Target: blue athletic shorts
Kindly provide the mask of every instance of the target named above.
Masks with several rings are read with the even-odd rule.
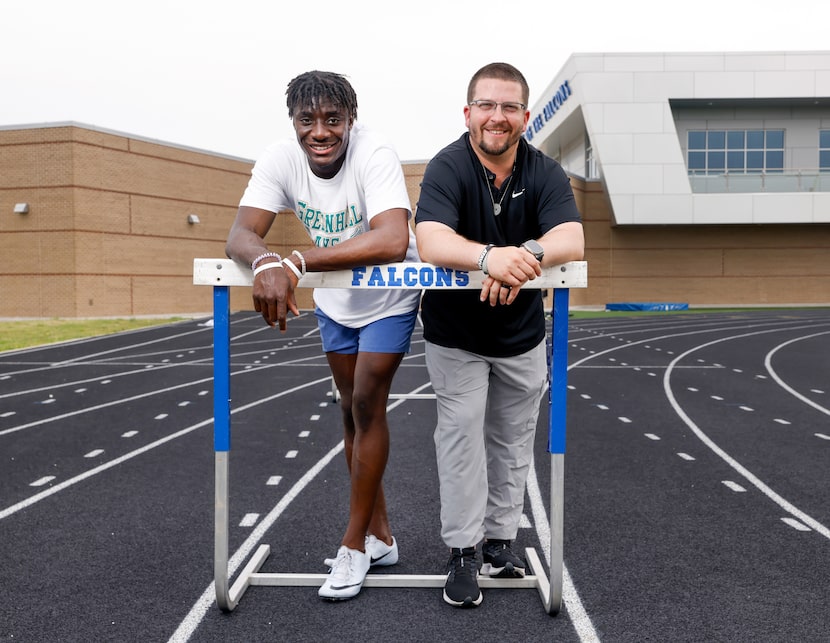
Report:
[[[353,328],[341,325],[327,316],[319,308],[315,308],[315,314],[317,318],[324,352],[333,352],[343,354],[354,354],[360,352],[395,353],[408,353],[410,349],[410,342],[417,316],[417,308],[409,313],[384,318],[359,328]]]

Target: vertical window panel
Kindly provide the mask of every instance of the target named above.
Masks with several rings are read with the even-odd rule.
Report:
[[[725,149],[725,131],[717,130],[712,130],[707,133],[707,145],[708,149]]]
[[[745,131],[729,131],[727,134],[727,149],[734,150],[743,150],[745,147]]]
[[[701,131],[688,131],[688,150],[704,150],[706,147],[706,133]]]
[[[747,130],[747,149],[764,149],[764,130]]]
[[[727,169],[732,172],[744,172],[746,167],[745,164],[745,153],[743,149],[739,151],[733,151],[731,150],[727,152]]]
[[[725,153],[722,151],[709,151],[707,154],[707,170],[711,173],[715,170],[723,170],[725,167]]]
[[[783,149],[784,145],[784,130],[766,130],[766,149]]]

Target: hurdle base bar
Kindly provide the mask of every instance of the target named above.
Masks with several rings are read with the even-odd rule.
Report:
[[[300,587],[320,587],[329,575],[322,573],[276,573],[258,572],[270,554],[270,545],[260,545],[229,590],[230,604],[236,605],[249,587],[256,586]],[[534,548],[526,548],[525,552],[531,573],[519,578],[497,578],[479,575],[477,584],[484,589],[504,589],[537,588],[545,606],[550,606],[550,583],[544,572],[541,561]],[[446,574],[425,575],[409,574],[386,574],[368,573],[363,584],[364,587],[401,588],[443,588],[446,582]],[[547,611],[553,615],[557,612]]]

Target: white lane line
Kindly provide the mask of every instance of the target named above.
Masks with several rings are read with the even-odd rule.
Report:
[[[100,380],[100,376],[98,377],[61,383],[48,386],[18,391],[10,393],[0,394],[0,399],[45,391],[52,391],[71,386],[88,383],[98,383]],[[144,373],[146,369],[139,369],[108,376],[110,378],[123,377],[140,373]],[[57,368],[51,365],[49,367],[39,368],[21,372],[25,373]],[[79,393],[87,391],[87,388],[83,387],[73,391]],[[161,368],[171,368],[169,365]]]
[[[625,423],[630,423],[633,421],[629,418],[624,416],[619,416],[618,419],[620,422]]]
[[[830,436],[827,435],[822,433],[815,433],[814,435],[819,438],[822,439],[826,440],[830,440]]]
[[[651,440],[657,441],[661,440],[661,438],[655,434],[651,433],[645,433],[644,436]]]
[[[739,409],[745,411],[750,412],[754,412],[754,409],[751,407],[745,406],[741,405],[743,406],[739,406]]]
[[[256,523],[259,518],[259,513],[246,513],[239,524],[240,527],[253,527]]]
[[[768,372],[776,383],[798,399],[826,415],[830,415],[830,409],[822,406],[796,391],[782,380],[775,371],[772,366],[772,358],[777,351],[795,342],[827,334],[829,331],[822,332],[795,338],[783,343],[776,347],[767,354],[764,362]],[[814,389],[810,392],[816,392]]]
[[[9,411],[1,414],[0,415],[2,418],[10,417],[16,414],[16,412],[14,411]]]
[[[89,452],[84,455],[84,458],[89,458],[89,459],[97,457],[105,452],[104,451],[103,449],[96,449],[94,450]]]
[[[185,428],[146,445],[108,462],[102,464],[15,504],[0,511],[0,519],[3,519],[44,499],[62,490],[118,465],[151,450],[205,426],[211,426],[215,423],[212,415],[210,418]],[[231,414],[235,414],[274,400],[302,389],[326,382],[330,382],[331,376],[329,376],[308,382],[285,390],[270,396],[231,410]]]
[[[774,422],[784,425],[789,425],[792,423],[782,418],[776,418],[775,417]]]
[[[681,458],[687,461],[694,461],[695,459],[694,457],[686,453],[680,452],[676,454]]]
[[[45,476],[38,479],[28,485],[35,487],[42,486],[46,484],[55,479],[55,476]]]
[[[742,492],[746,492],[746,489],[737,483],[729,480],[725,480],[721,483],[725,485],[725,486],[733,491],[740,493]]]
[[[282,479],[282,476],[276,475],[269,477],[266,483],[266,485],[273,486],[275,486],[279,484]]]
[[[708,342],[689,349],[674,359],[666,369],[663,380],[665,395],[677,414],[704,444],[755,487],[785,511],[826,538],[830,539],[830,529],[795,506],[777,493],[722,449],[697,426],[681,407],[674,396],[671,385],[671,377],[676,364],[695,351],[726,341],[731,341],[740,338],[776,332],[780,332],[780,329],[767,329],[739,335],[733,335]]]
[[[123,433],[121,437],[128,438],[129,438],[133,437],[139,433],[135,430],[131,430],[124,433]]]
[[[802,532],[807,531],[812,531],[809,527],[798,521],[792,518],[788,517],[782,517],[781,520],[785,523],[797,530]]]
[[[314,414],[309,417],[310,421],[319,421],[319,420],[321,416],[318,414]]]
[[[600,640],[598,635],[575,587],[566,565],[563,560],[562,595],[569,616],[580,641],[584,643],[598,643]],[[551,542],[550,525],[538,483],[534,460],[532,458],[527,483],[527,490],[537,534],[547,563],[550,568],[550,546]]]
[[[522,513],[521,517],[520,518],[519,528],[526,529],[532,528],[532,525],[530,521],[525,513]]]
[[[45,424],[110,407],[168,392],[179,389],[193,386],[199,384],[212,381],[213,377],[209,377],[177,385],[163,389],[156,390],[141,394],[125,398],[121,398],[100,404],[59,415],[52,416],[39,420],[0,431],[0,436],[5,435],[40,425]]]
[[[310,431],[306,430],[302,431],[298,434],[299,439],[300,438],[306,438],[310,435]]]
[[[168,417],[168,414],[166,413],[162,413],[157,415],[153,418],[156,420],[160,420],[164,419]]]
[[[202,329],[197,330],[192,330],[170,336],[155,339],[144,342],[122,346],[117,348],[90,354],[83,356],[59,362],[55,362],[52,367],[65,365],[100,357],[104,355],[121,352],[132,349],[172,340],[198,333],[205,333],[209,332]]]
[[[292,459],[296,458],[298,454],[298,450],[290,450],[286,453],[285,458],[288,459]]]

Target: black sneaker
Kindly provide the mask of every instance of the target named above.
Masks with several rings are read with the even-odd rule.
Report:
[[[452,548],[450,559],[447,566],[448,572],[443,594],[444,601],[453,606],[466,608],[478,606],[482,601],[482,595],[477,582],[478,566],[475,547],[467,548]]]
[[[482,548],[484,564],[481,572],[492,577],[511,578],[525,577],[525,563],[511,551],[509,540],[502,540],[493,539],[485,541]]]

